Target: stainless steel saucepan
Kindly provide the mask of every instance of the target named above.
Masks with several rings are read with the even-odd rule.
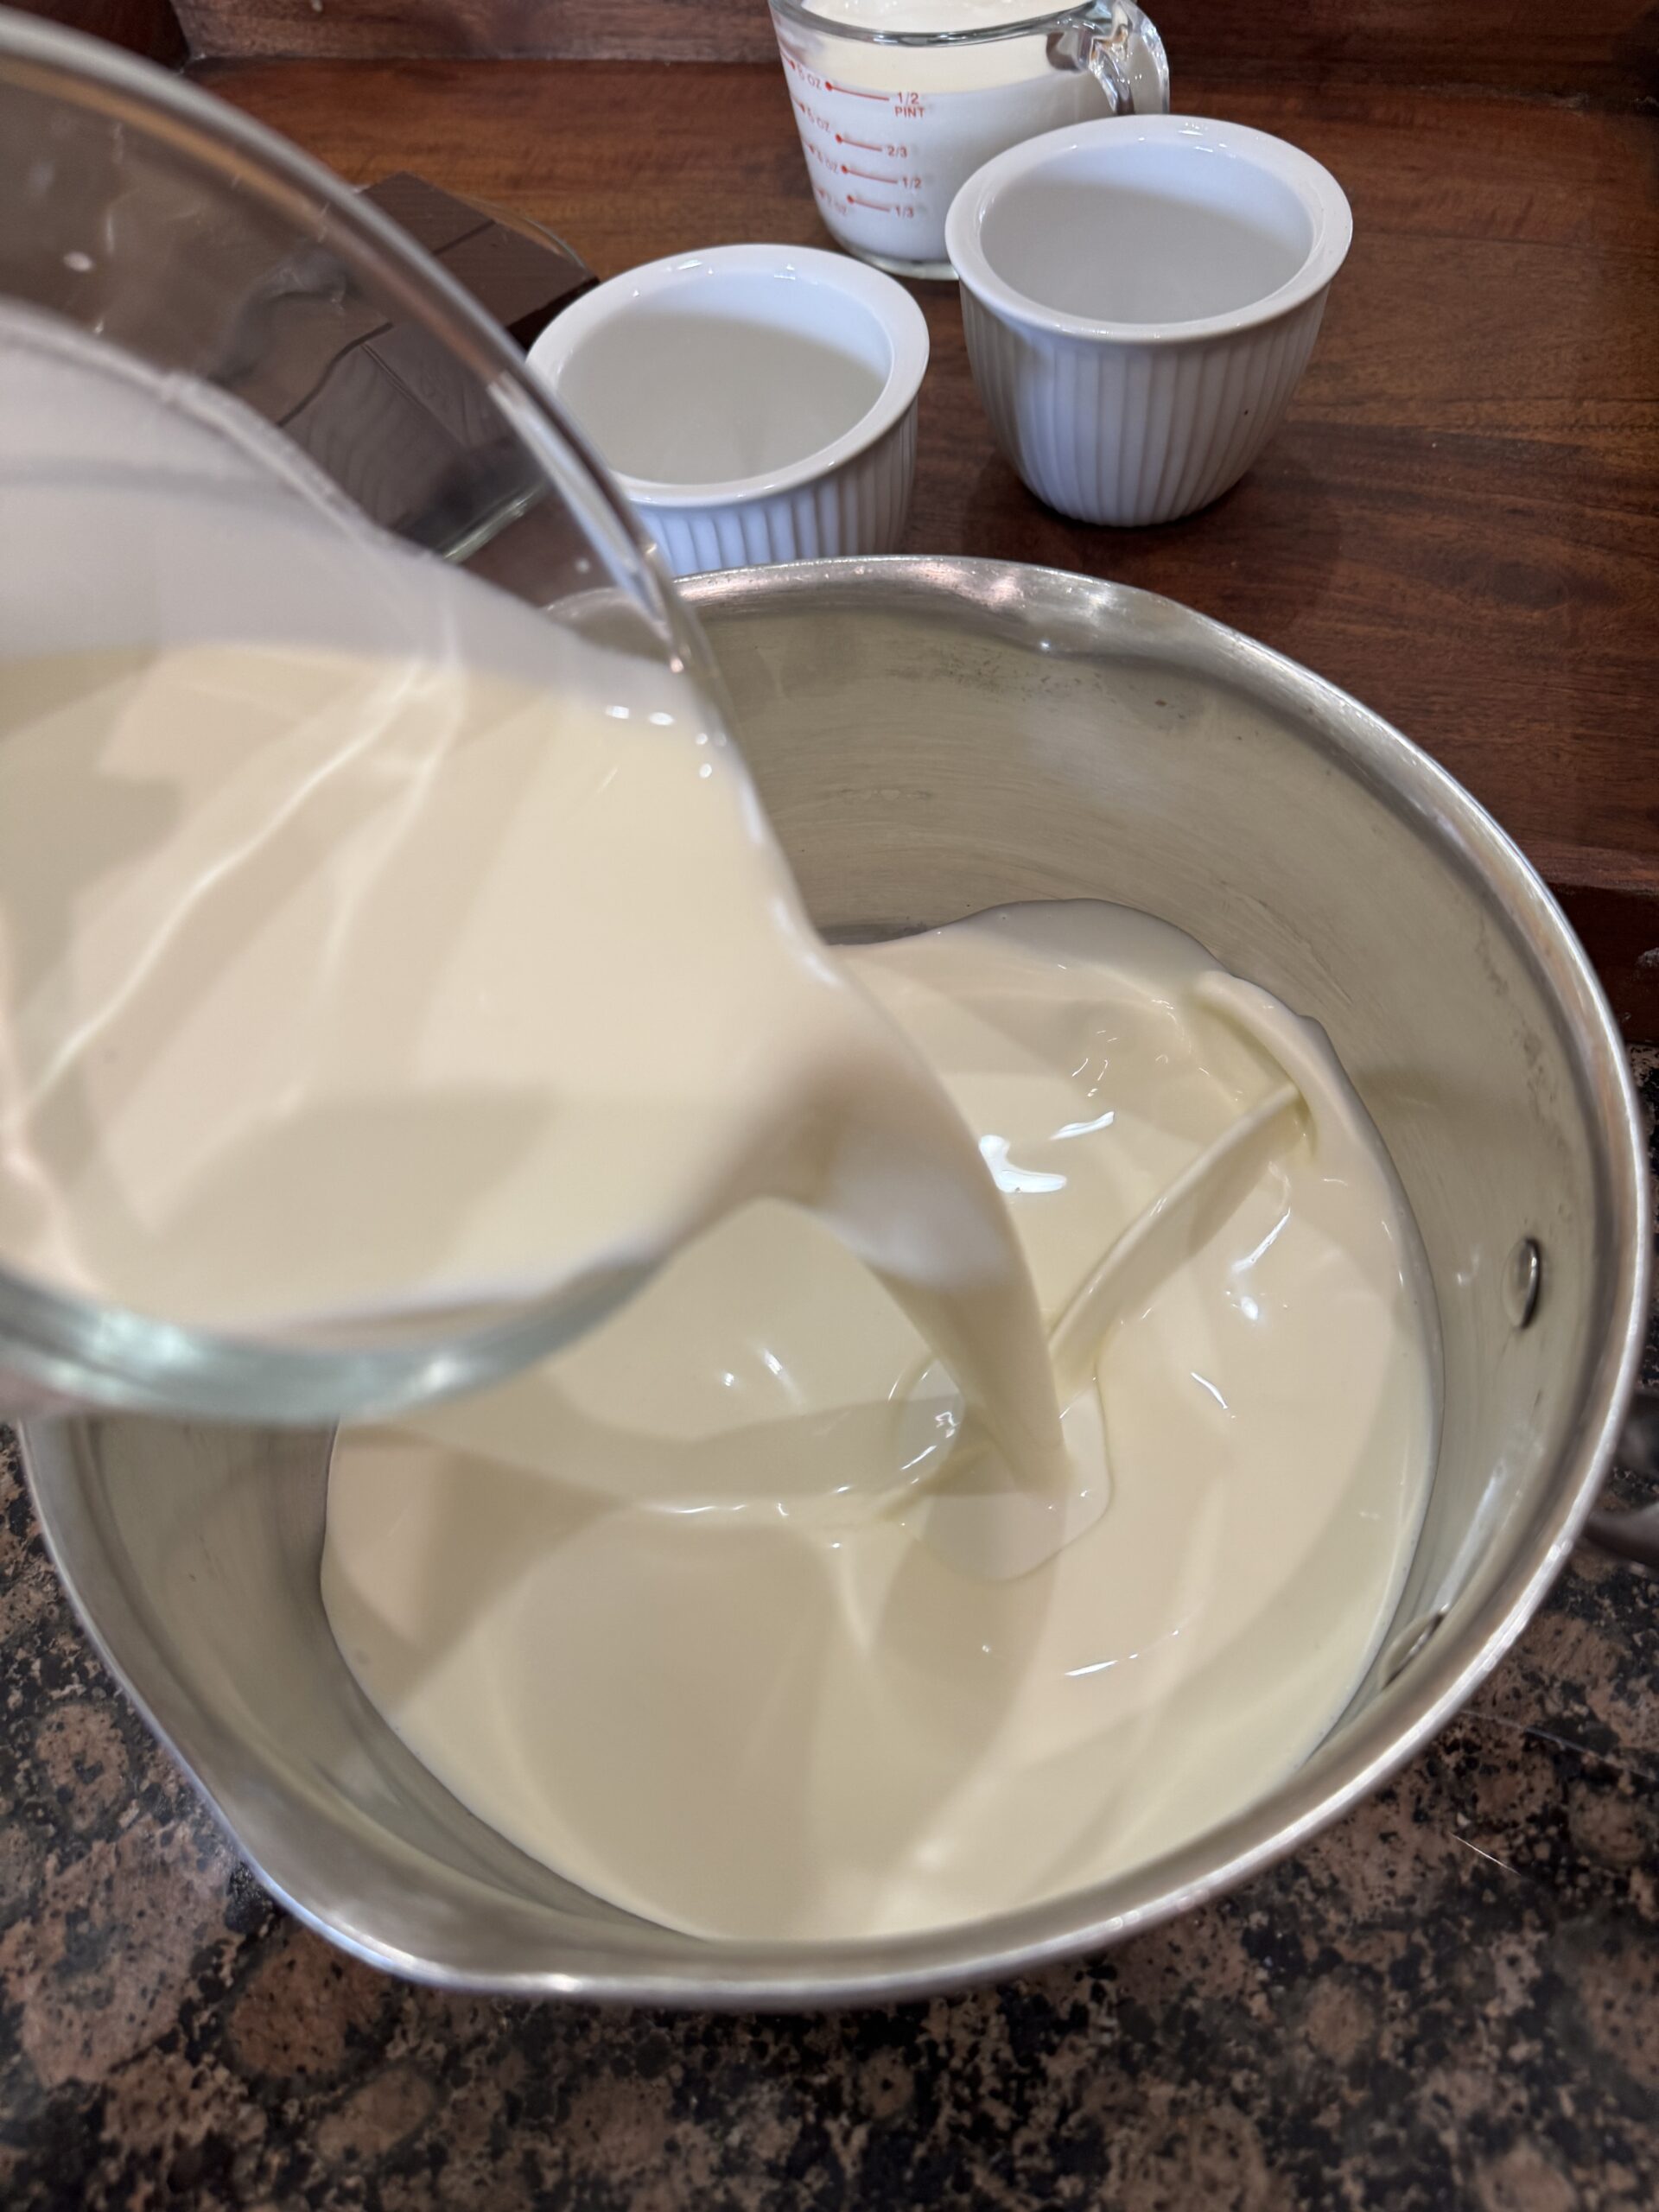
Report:
[[[509,1992],[729,2005],[804,2005],[927,1992],[1098,1948],[1241,1881],[1338,1815],[1440,1727],[1526,1624],[1593,1505],[1630,1396],[1645,1311],[1647,1184],[1640,1124],[1618,1038],[1583,954],[1536,876],[1483,811],[1419,750],[1353,701],[1260,646],[1162,600],[1081,578],[986,562],[899,559],[734,572],[686,588],[720,659],[760,789],[821,925],[861,934],[941,923],[1006,899],[1096,896],[1144,907],[1198,937],[1224,963],[1323,1023],[1390,1149],[1420,1222],[1437,1294],[1445,1368],[1442,1446],[1424,1529],[1397,1618],[1370,1677],[1317,1755],[1245,1815],[1155,1864],[1035,1909],[940,1935],[834,1947],[769,1948],[693,1940],[640,1922],[563,1882],[482,1826],[421,1768],[361,1696],[333,1643],[318,1595],[327,1437],[103,1416],[30,1426],[24,1449],[37,1505],[61,1575],[108,1662],[274,1892],[323,1933],[364,1957],[432,1982]]]

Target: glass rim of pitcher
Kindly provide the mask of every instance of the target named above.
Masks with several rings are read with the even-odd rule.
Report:
[[[97,38],[0,4],[0,75],[22,86],[149,130],[163,118],[170,147],[219,170],[228,189],[264,200],[297,227],[306,201],[327,213],[329,244],[344,238],[397,306],[441,340],[498,402],[506,424],[548,467],[549,482],[563,493],[568,474],[561,446],[583,465],[576,481],[604,495],[596,515],[585,508],[581,519],[597,522],[617,559],[618,579],[677,646],[683,641],[699,673],[712,676],[712,662],[690,613],[678,599],[652,545],[601,457],[529,372],[524,353],[466,289],[371,200],[289,139],[183,79]],[[90,82],[109,97],[96,104],[82,98]],[[243,156],[253,172],[225,164],[226,152]]]
[[[816,12],[804,0],[767,0],[772,16],[815,35],[843,38],[856,42],[903,48],[929,49],[942,47],[985,45],[1062,29],[1092,25],[1102,27],[1111,19],[1112,0],[1073,0],[1071,6],[1033,9],[1032,15],[1013,21],[950,29],[902,32],[880,29]]]
[[[267,208],[298,233],[313,232],[345,254],[384,306],[427,332],[486,393],[608,566],[613,582],[645,620],[667,664],[690,675],[723,715],[725,694],[711,652],[607,466],[531,375],[524,355],[476,300],[378,208],[292,142],[192,85],[93,37],[0,6],[0,83],[159,142],[208,181]],[[71,1405],[309,1427],[385,1412],[497,1379],[595,1324],[626,1294],[628,1271],[603,1269],[493,1323],[464,1322],[412,1341],[332,1346],[178,1323],[0,1263],[0,1409],[21,1385],[22,1410],[61,1410]]]

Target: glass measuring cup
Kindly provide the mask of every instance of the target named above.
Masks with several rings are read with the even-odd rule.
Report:
[[[503,332],[384,215],[286,143],[183,83],[98,42],[0,10],[0,743],[61,760],[60,702],[92,696],[176,646],[342,655],[485,671],[557,695],[579,659],[603,648],[703,728],[720,727],[702,646],[613,486],[569,434]],[[35,1260],[0,1268],[0,1416],[82,1404],[308,1425],[390,1409],[496,1377],[590,1325],[632,1285],[622,1263],[484,1308],[376,1313],[322,1332],[219,1331],[108,1302]],[[79,1174],[105,1177],[133,1248],[162,1260],[184,1201],[144,1209],[110,1162],[99,1101],[143,1096],[160,1053],[108,1049],[103,1073],[63,975],[86,957],[78,918],[94,888],[128,882],[175,828],[183,783],[111,766],[112,734],[68,757],[105,787],[92,828],[54,769],[49,835],[16,798],[0,880],[0,1055],[33,1023],[30,1070],[0,1094],[0,1192],[26,1227]],[[305,1187],[294,1238],[339,1239],[359,1182],[398,1146],[471,1141],[414,1121],[391,1077],[355,1119],[327,1128],[317,1188]],[[313,932],[308,969],[288,957],[289,887],[213,911],[203,954],[167,1003],[235,995],[219,944],[277,942],[301,1007],[332,943]],[[251,1141],[188,1199],[257,1219],[263,1151]],[[223,1138],[208,1065],[181,1112],[181,1155]],[[223,721],[255,772],[268,756],[256,695],[227,691]],[[96,1016],[150,983],[142,958],[117,968]],[[245,856],[215,850],[198,884],[211,899]],[[228,1249],[256,1286],[263,1249],[251,1233]],[[246,1049],[270,1057],[272,1096],[293,1071],[254,1033]],[[166,912],[138,947],[167,957]]]
[[[1058,11],[1036,11],[1022,0],[770,0],[771,11],[815,199],[826,227],[845,250],[896,276],[951,278],[944,230],[951,200],[972,173],[1007,147],[1048,130],[1112,114],[1168,111],[1168,67],[1158,31],[1133,0],[1095,0]],[[964,27],[943,29],[928,27],[935,16]]]

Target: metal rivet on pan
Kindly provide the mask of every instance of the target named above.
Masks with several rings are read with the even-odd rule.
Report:
[[[1527,1328],[1535,1314],[1541,1287],[1542,1262],[1541,1247],[1533,1237],[1521,1238],[1510,1255],[1504,1270],[1503,1293],[1505,1312],[1516,1330]]]

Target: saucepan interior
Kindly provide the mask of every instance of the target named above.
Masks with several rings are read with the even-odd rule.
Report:
[[[1371,1675],[1317,1755],[1288,1783],[1228,1826],[1127,1877],[999,1921],[917,1938],[816,1948],[710,1944],[645,1924],[565,1884],[485,1828],[418,1765],[363,1699],[333,1645],[317,1590],[328,1439],[109,1418],[32,1427],[25,1446],[38,1504],[59,1567],[105,1656],[272,1889],[335,1941],[397,1971],[460,1986],[702,2004],[798,2005],[930,1990],[1100,1945],[1239,1879],[1341,1811],[1441,1723],[1524,1624],[1589,1506],[1633,1372],[1644,1297],[1640,1127],[1617,1035],[1579,947],[1526,863],[1469,798],[1387,725],[1306,673],[1170,602],[1082,579],[996,563],[898,560],[733,572],[688,587],[728,679],[738,734],[819,925],[862,935],[938,924],[1007,899],[1102,896],[1163,915],[1326,1028],[1389,1148],[1421,1228],[1438,1306],[1444,1376],[1440,1454],[1422,1533],[1395,1621]]]

